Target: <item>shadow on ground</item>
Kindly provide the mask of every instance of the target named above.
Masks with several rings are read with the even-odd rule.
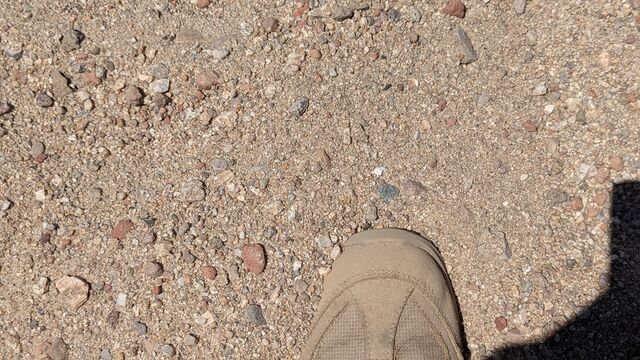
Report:
[[[615,185],[611,197],[610,251],[611,259],[608,282],[608,290],[567,325],[563,327],[543,342],[505,348],[498,351],[491,359],[505,359],[640,359],[640,182],[629,182]]]

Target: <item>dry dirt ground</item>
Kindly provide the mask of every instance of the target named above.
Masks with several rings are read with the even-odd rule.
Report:
[[[464,0],[464,17],[440,0],[338,2],[327,0],[225,0],[1,1],[0,72],[0,359],[147,359],[160,358],[297,359],[305,340],[326,276],[348,235],[372,227],[405,227],[432,238],[442,252],[460,303],[471,358],[489,358],[507,344],[540,341],[567,323],[608,288],[607,271],[614,255],[609,252],[609,194],[615,184],[640,176],[640,0],[505,1]]]

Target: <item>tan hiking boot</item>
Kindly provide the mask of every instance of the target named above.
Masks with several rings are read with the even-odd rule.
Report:
[[[462,359],[462,332],[459,311],[451,284],[437,250],[431,242],[409,231],[393,229],[382,229],[363,232],[352,236],[346,243],[344,252],[335,262],[332,270],[325,280],[324,293],[314,320],[314,325],[301,359],[325,360],[394,359]]]

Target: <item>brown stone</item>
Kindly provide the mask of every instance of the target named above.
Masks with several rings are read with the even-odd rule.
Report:
[[[242,258],[244,263],[248,270],[254,273],[258,274],[264,271],[266,264],[266,257],[264,247],[260,244],[247,244],[242,249]]]
[[[47,157],[47,155],[45,154],[36,154],[38,155],[34,156],[34,162],[38,163],[39,164],[45,161]]]
[[[603,191],[601,192],[600,192],[594,197],[594,201],[597,205],[601,206],[605,204],[608,199],[608,195],[607,192]]]
[[[419,36],[416,32],[412,31],[409,34],[409,39],[410,43],[414,44],[418,42],[419,38]]]
[[[278,20],[272,17],[267,17],[262,20],[261,25],[264,30],[266,33],[270,33],[275,32],[278,28],[279,24]]]
[[[67,345],[62,338],[58,337],[51,344],[47,346],[45,352],[47,359],[56,360],[66,360],[69,358],[68,354],[69,350]]]
[[[616,171],[620,171],[623,170],[624,166],[624,160],[619,156],[613,156],[609,158],[611,170],[612,169]]]
[[[437,110],[440,112],[444,111],[447,105],[447,101],[444,99],[440,99],[437,104]]]
[[[604,183],[609,179],[610,173],[608,169],[603,167],[600,168],[599,167],[596,173],[595,178],[595,179],[597,183]]]
[[[125,219],[118,222],[111,232],[111,236],[119,240],[121,240],[133,229],[134,225],[134,224],[130,219]]]
[[[583,209],[583,203],[581,197],[577,196],[578,197],[574,197],[570,202],[570,208],[575,211],[579,211]]]
[[[197,0],[196,6],[201,9],[208,7],[210,4],[210,0]]]
[[[130,85],[125,88],[124,93],[124,99],[126,104],[137,106],[142,104],[142,101],[144,96],[142,92],[138,87],[131,85]]]
[[[322,56],[321,52],[317,49],[314,48],[309,51],[309,57],[316,60],[320,59]]]
[[[529,120],[527,120],[522,123],[522,127],[528,132],[535,132],[538,130],[538,126],[533,122]]]
[[[450,0],[445,7],[440,10],[444,14],[457,17],[460,18],[464,18],[465,14],[465,6],[462,2],[461,0]]]
[[[153,261],[149,262],[144,266],[143,271],[147,276],[154,277],[154,278],[160,276],[163,272],[163,265],[157,262]]]
[[[507,326],[508,324],[508,320],[504,317],[500,316],[495,319],[495,325],[497,330],[500,331],[504,330]]]
[[[215,72],[212,71],[208,72],[201,72],[195,76],[195,80],[196,86],[201,90],[209,90],[213,87],[219,85],[220,80],[219,75]]]
[[[215,267],[211,266],[203,266],[202,269],[202,273],[205,278],[212,280],[216,278],[217,276],[217,271]]]

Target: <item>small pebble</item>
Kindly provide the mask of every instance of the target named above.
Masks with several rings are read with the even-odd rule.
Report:
[[[219,85],[220,81],[219,75],[215,72],[202,72],[197,74],[195,78],[195,82],[197,87],[201,90],[209,90],[213,87]]]
[[[263,272],[266,266],[266,257],[264,247],[260,244],[249,244],[242,247],[242,258],[245,265],[249,271],[253,273],[258,274]]]
[[[55,286],[59,293],[64,297],[69,309],[76,310],[88,301],[89,293],[89,284],[80,278],[75,276],[65,276],[56,281]]]
[[[266,325],[266,321],[263,315],[261,306],[256,304],[255,304],[251,304],[247,307],[246,314],[247,318],[249,322],[255,325],[261,326],[262,325]]]
[[[13,110],[13,106],[9,103],[5,101],[4,102],[0,102],[0,116],[8,113],[12,111]]]
[[[206,196],[205,185],[203,181],[195,179],[191,179],[183,183],[180,187],[177,196],[178,200],[182,202],[188,202],[188,203],[201,201],[205,199]]]
[[[418,42],[419,38],[419,36],[416,32],[412,31],[409,34],[409,39],[410,43],[414,44]]]
[[[615,170],[616,171],[622,171],[624,168],[624,161],[622,157],[618,156],[613,156],[609,158],[609,160],[611,169]]]
[[[94,102],[90,99],[88,99],[83,102],[83,106],[84,110],[88,111],[92,111],[94,108]]]
[[[466,65],[474,62],[478,59],[470,39],[469,38],[462,28],[459,26],[455,28],[455,34],[462,48],[463,52],[463,56],[460,62]]]
[[[120,240],[124,239],[127,234],[133,229],[134,225],[132,221],[128,219],[125,219],[118,222],[111,232],[111,236],[119,240]]]
[[[5,199],[5,200],[0,201],[0,212],[4,212],[8,210],[11,206],[12,204],[10,200]]]
[[[36,100],[36,104],[41,107],[46,108],[53,106],[54,102],[52,98],[47,94],[45,92],[42,92],[38,93],[35,100]]]
[[[300,97],[290,106],[289,111],[292,114],[297,117],[299,117],[303,115],[307,110],[309,106],[309,99],[306,97]]]
[[[342,251],[342,250],[339,244],[335,244],[330,254],[330,256],[333,260],[337,259],[340,255]]]
[[[218,60],[222,60],[229,56],[230,52],[225,48],[216,48],[212,50],[211,49],[210,53],[214,58]]]
[[[548,196],[549,199],[551,204],[555,206],[560,205],[564,203],[568,200],[568,197],[566,193],[558,190],[553,189],[549,191]]]
[[[339,21],[343,21],[352,18],[354,15],[354,11],[351,9],[344,6],[340,6],[334,11],[333,16],[332,16],[334,20]]]
[[[20,60],[23,54],[23,52],[22,48],[15,48],[8,47],[4,48],[4,54],[8,57],[14,60]]]
[[[69,358],[68,354],[69,350],[68,346],[61,337],[57,337],[46,349],[46,354],[50,359],[55,360],[66,360]]]
[[[508,323],[507,319],[501,316],[495,319],[495,326],[498,331],[502,331],[503,330],[507,327]]]
[[[400,193],[398,188],[392,185],[385,183],[383,183],[377,187],[377,190],[379,195],[385,203],[389,203],[392,200],[396,198],[399,194]]]
[[[110,349],[103,349],[100,354],[100,359],[103,360],[111,360],[112,358],[111,354],[109,350]]]
[[[548,89],[545,83],[539,83],[534,89],[532,93],[533,95],[537,96],[541,96],[547,94]]]
[[[149,262],[144,266],[143,271],[147,276],[154,277],[154,278],[160,276],[163,272],[163,265],[157,262],[153,261]]]
[[[76,29],[68,29],[61,35],[63,35],[60,41],[62,47],[65,51],[70,52],[79,49],[85,37],[83,33]]]
[[[538,128],[538,127],[535,123],[530,120],[527,120],[521,123],[522,127],[528,132],[532,132],[530,133],[537,132]]]
[[[514,0],[513,3],[513,8],[516,13],[516,14],[521,15],[525,13],[526,7],[526,0]]]
[[[598,169],[594,178],[595,178],[596,182],[601,184],[606,182],[609,178],[610,174],[610,170],[604,167],[600,167],[602,168],[598,168]]]
[[[32,143],[31,149],[29,152],[29,154],[33,157],[35,157],[44,153],[45,151],[45,146],[42,142],[38,141],[36,141]]]
[[[155,93],[165,93],[169,91],[170,85],[170,80],[166,79],[159,79],[154,81],[149,84],[150,89]]]
[[[316,60],[319,60],[322,56],[321,52],[317,49],[313,48],[314,49],[309,50],[309,57]]]
[[[116,304],[120,306],[125,306],[127,303],[127,294],[123,293],[119,293],[117,297],[116,298]]]
[[[164,357],[173,357],[176,353],[175,347],[171,344],[165,344],[160,347],[160,351]]]
[[[462,2],[461,0],[449,0],[445,7],[440,10],[444,14],[457,17],[460,18],[464,18],[465,14],[465,6]]]
[[[574,197],[570,202],[570,208],[575,211],[579,211],[583,209],[583,203],[581,197]]]
[[[208,279],[213,280],[215,279],[217,275],[217,271],[215,267],[211,266],[203,266],[202,269],[202,273],[204,277]]]
[[[184,345],[189,346],[194,346],[197,344],[198,340],[194,335],[188,334],[184,336],[183,341]]]
[[[141,322],[135,321],[132,324],[132,328],[135,333],[139,336],[143,336],[147,334],[147,326]]]
[[[608,193],[605,191],[600,191],[602,192],[597,193],[595,197],[594,196],[594,201],[597,205],[601,206],[605,204],[608,199]]]
[[[267,17],[262,20],[261,25],[265,32],[267,33],[271,33],[277,31],[279,24],[278,20],[272,17]]]
[[[196,5],[198,8],[203,9],[209,6],[210,4],[210,0],[197,0]]]
[[[131,85],[130,85],[125,88],[124,93],[124,99],[126,104],[131,105],[138,106],[142,104],[143,97],[143,93],[142,92],[138,87]]]

